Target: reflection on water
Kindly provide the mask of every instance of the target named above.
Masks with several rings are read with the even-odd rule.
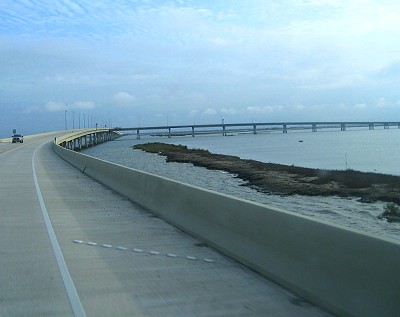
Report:
[[[233,175],[222,171],[209,170],[186,163],[165,163],[165,157],[132,149],[133,144],[157,141],[179,144],[185,144],[192,147],[207,148],[214,152],[232,155],[239,151],[237,145],[243,142],[240,137],[225,138],[219,137],[230,150],[216,150],[216,143],[221,142],[217,137],[209,137],[158,139],[154,138],[138,140],[131,136],[126,136],[115,141],[102,144],[84,151],[83,153],[109,161],[183,182],[234,196],[280,208],[285,210],[367,232],[381,236],[395,239],[400,241],[400,224],[389,223],[376,218],[383,210],[384,203],[380,202],[369,204],[358,202],[356,198],[323,197],[290,196],[284,196],[261,193],[247,186],[243,186],[244,182]],[[225,144],[227,139],[231,140],[236,139],[232,144]],[[302,145],[308,141],[304,132]],[[317,133],[308,133],[313,138]],[[211,146],[200,146],[206,142]],[[251,150],[246,145],[247,153]],[[260,142],[259,147],[265,143]],[[261,151],[256,151],[259,156]],[[218,141],[209,141],[214,139]]]

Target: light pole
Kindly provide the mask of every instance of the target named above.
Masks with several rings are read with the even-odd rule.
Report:
[[[67,130],[67,110],[65,110],[65,130]]]
[[[74,116],[75,112],[73,111],[72,110],[73,119],[73,123],[72,127],[73,125],[73,131],[75,129],[74,122]]]

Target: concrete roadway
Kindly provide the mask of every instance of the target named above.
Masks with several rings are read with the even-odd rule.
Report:
[[[330,316],[329,314],[210,248],[94,181],[58,157],[51,149],[52,134],[25,139],[23,144],[0,143],[0,316],[286,316]]]

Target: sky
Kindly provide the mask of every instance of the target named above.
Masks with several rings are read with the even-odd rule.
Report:
[[[396,0],[317,0],[168,0],[95,0],[0,0],[0,137],[9,137],[14,129],[25,135],[49,131],[86,127],[96,122],[99,126],[128,127],[163,125],[194,124],[248,122],[313,121],[400,121],[400,2]]]

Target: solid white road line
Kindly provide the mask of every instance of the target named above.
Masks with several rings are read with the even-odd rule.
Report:
[[[35,150],[33,154],[32,161],[32,168],[34,181],[36,189],[37,196],[39,200],[40,206],[47,230],[60,272],[64,283],[72,309],[75,317],[86,317],[86,314],[81,303],[77,292],[59,245],[54,231],[46,208],[37,179],[35,167],[35,158],[37,150],[43,145],[39,145]]]

